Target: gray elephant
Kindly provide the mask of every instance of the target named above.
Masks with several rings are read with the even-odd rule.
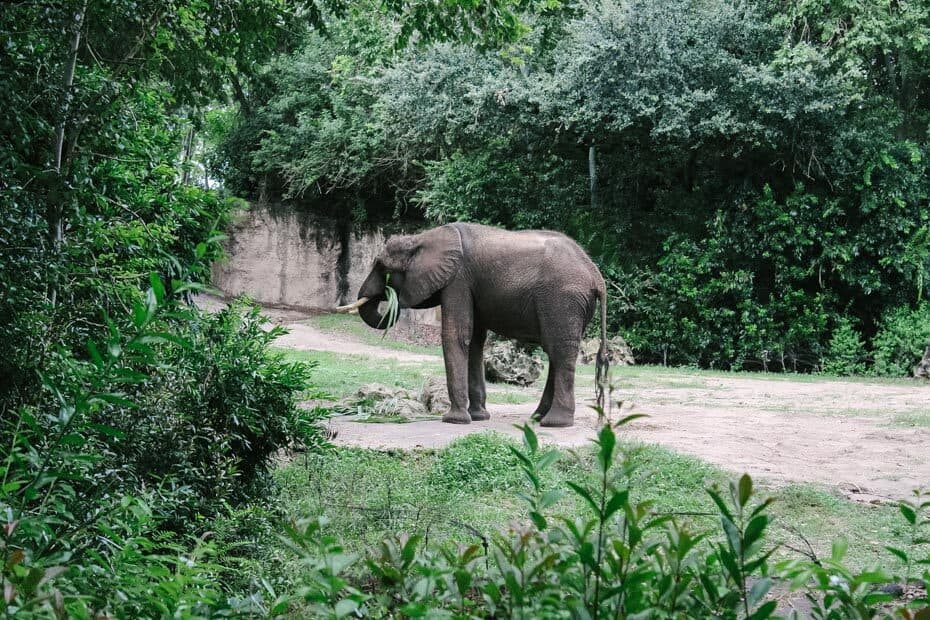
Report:
[[[379,303],[385,299],[385,279],[396,290],[400,307],[421,309],[442,306],[442,343],[451,408],[441,419],[450,423],[468,423],[474,420],[488,420],[483,351],[488,329],[500,335],[541,346],[549,357],[550,367],[543,396],[532,418],[549,427],[571,426],[574,421],[574,373],[581,337],[600,299],[601,347],[598,357],[596,387],[598,403],[603,405],[603,387],[607,369],[606,346],[606,294],[604,281],[596,266],[578,245],[564,234],[548,231],[509,231],[477,224],[453,223],[412,235],[391,237],[362,285],[356,302],[338,309],[343,312],[358,312],[369,327],[385,329],[387,321],[379,310]]]

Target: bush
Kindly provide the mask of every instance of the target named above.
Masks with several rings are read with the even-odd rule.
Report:
[[[348,552],[324,515],[293,524],[286,529],[289,546],[306,569],[295,592],[276,601],[271,613],[327,618],[356,617],[564,618],[773,618],[778,603],[769,593],[778,580],[804,592],[814,618],[868,618],[882,616],[891,604],[901,607],[901,617],[922,617],[930,601],[925,592],[906,602],[895,603],[893,597],[878,588],[893,578],[875,568],[857,573],[844,566],[845,541],[836,541],[830,559],[804,559],[775,564],[769,561],[775,548],[767,539],[770,500],[759,498],[747,474],[724,489],[710,487],[707,494],[720,527],[715,531],[694,531],[677,517],[656,511],[649,501],[637,501],[632,475],[639,465],[635,451],[625,453],[618,445],[615,430],[609,425],[601,429],[595,442],[594,476],[582,476],[560,488],[547,488],[545,471],[561,456],[556,449],[542,449],[532,428],[524,426],[524,449],[510,448],[527,483],[519,497],[526,503],[526,519],[483,538],[481,544],[431,548],[423,536],[394,533],[365,554]],[[911,584],[920,564],[930,563],[913,555],[930,528],[930,501],[918,494],[915,499],[898,505],[910,531],[913,549],[888,548],[906,567],[897,578]],[[568,494],[584,504],[586,514],[573,520],[560,515],[557,505]],[[930,582],[930,571],[921,568],[923,586]]]
[[[240,303],[212,316],[174,306],[158,276],[152,276],[150,289],[134,305],[129,320],[109,321],[106,341],[88,343],[88,361],[59,350],[43,377],[44,392],[35,405],[22,405],[0,420],[6,441],[0,445],[4,484],[0,487],[0,548],[5,614],[20,617],[194,617],[251,603],[227,600],[219,576],[230,570],[214,562],[215,547],[196,536],[208,526],[205,519],[226,511],[228,506],[264,497],[268,481],[263,474],[276,450],[296,441],[318,446],[323,437],[313,427],[313,418],[295,406],[308,378],[309,366],[287,363],[267,349],[280,330],[264,331],[257,309],[244,310]],[[179,285],[176,294],[191,290]]]
[[[839,322],[829,342],[827,355],[823,362],[823,371],[830,374],[845,376],[861,375],[865,373],[866,368],[864,352],[864,344],[859,333],[853,326],[849,319],[843,318]]]
[[[431,479],[436,486],[451,489],[468,489],[480,492],[487,492],[500,488],[511,488],[519,485],[521,481],[516,459],[511,452],[510,443],[504,436],[494,433],[474,433],[456,440],[438,453],[435,468],[431,474]]]
[[[874,352],[874,373],[880,376],[909,376],[913,367],[919,362],[926,347],[930,341],[930,306],[925,301],[916,308],[900,307],[893,310],[883,317],[873,342]]]
[[[277,451],[297,442],[317,447],[325,441],[315,422],[317,414],[300,409],[297,403],[307,385],[312,364],[286,362],[281,354],[269,351],[270,343],[284,332],[279,326],[265,331],[259,309],[239,301],[212,315],[186,309],[171,341],[160,347],[155,363],[146,368],[149,378],[133,396],[136,408],[110,406],[95,417],[97,422],[118,430],[132,439],[115,438],[106,445],[130,489],[138,484],[173,489],[161,504],[162,515],[181,526],[182,521],[219,514],[227,503],[234,505],[266,496],[268,490],[267,467]]]

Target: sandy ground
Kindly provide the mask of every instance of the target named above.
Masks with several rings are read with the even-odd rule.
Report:
[[[832,381],[803,381],[752,375],[673,375],[666,381],[624,380],[624,368],[613,369],[613,382],[620,387],[614,396],[624,401],[622,413],[648,414],[620,431],[626,438],[661,445],[702,459],[733,472],[745,472],[770,483],[811,482],[832,486],[857,501],[875,501],[905,497],[918,485],[930,489],[930,426],[906,426],[909,417],[930,419],[930,385]],[[536,401],[523,404],[489,404],[492,420],[457,426],[432,420],[398,424],[359,423],[347,417],[330,420],[338,444],[380,448],[438,448],[465,434],[493,430],[515,436],[521,434],[513,425],[525,423],[536,406]],[[297,313],[269,310],[271,317],[291,331],[277,342],[282,347],[331,351],[407,362],[436,361],[438,357],[382,348],[356,341],[344,334],[328,334],[313,327]],[[589,408],[594,390],[582,380],[576,390],[578,398],[575,427],[564,429],[538,429],[541,439],[563,447],[585,445],[596,435],[597,415]],[[528,394],[537,399],[542,387],[526,388]]]

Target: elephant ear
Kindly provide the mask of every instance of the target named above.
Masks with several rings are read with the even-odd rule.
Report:
[[[459,232],[453,225],[445,225],[413,236],[399,239],[399,243],[412,245],[404,275],[404,282],[400,295],[405,306],[417,306],[446,286],[459,270],[463,256],[462,240]]]

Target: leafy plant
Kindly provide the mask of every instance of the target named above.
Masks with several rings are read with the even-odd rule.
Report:
[[[873,342],[874,348],[874,373],[884,376],[907,376],[920,359],[925,348],[930,342],[930,305],[923,303],[916,308],[902,307],[894,309],[883,317]]]
[[[849,319],[843,318],[839,322],[832,335],[827,348],[827,353],[823,363],[823,371],[832,374],[844,376],[861,375],[865,373],[867,357],[864,353],[865,345],[858,331],[856,331]]]

